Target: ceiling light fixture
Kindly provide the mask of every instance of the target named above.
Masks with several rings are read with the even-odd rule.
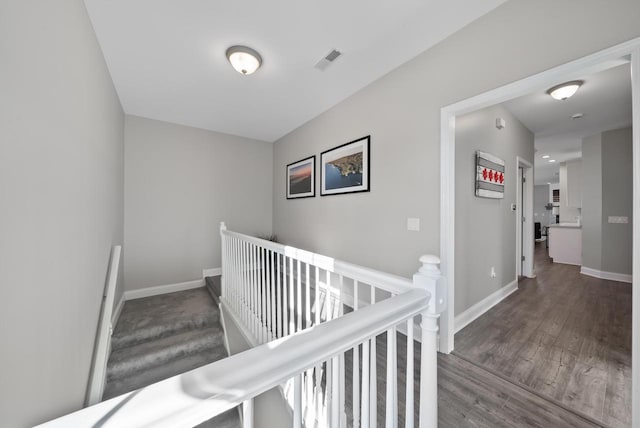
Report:
[[[227,49],[226,54],[228,60],[235,70],[244,75],[249,75],[255,72],[261,65],[262,59],[259,53],[253,49],[245,46],[236,45]]]
[[[547,159],[551,157],[548,155],[543,155],[542,157],[543,159]]]
[[[556,100],[565,100],[573,96],[584,82],[585,81],[577,80],[560,84],[551,88],[546,92]]]
[[[551,159],[547,162],[551,163],[555,163],[557,161],[555,159]]]

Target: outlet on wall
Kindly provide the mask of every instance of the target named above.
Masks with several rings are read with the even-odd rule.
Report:
[[[626,216],[609,216],[608,219],[608,223],[613,224],[628,224],[628,217]]]
[[[491,268],[490,277],[492,278],[496,278],[497,274],[496,275],[495,267],[492,266]]]

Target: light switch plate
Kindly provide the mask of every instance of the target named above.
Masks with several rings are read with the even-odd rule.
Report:
[[[412,231],[419,231],[420,229],[420,219],[418,218],[408,218],[407,221],[407,230]]]
[[[608,219],[608,223],[613,224],[628,224],[628,217],[626,216],[609,216]]]

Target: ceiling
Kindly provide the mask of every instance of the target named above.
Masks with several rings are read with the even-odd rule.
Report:
[[[130,114],[268,141],[276,140],[499,5],[506,0],[399,0],[395,1],[365,0],[307,2],[296,0],[236,0],[227,2],[196,0],[84,0],[124,110]],[[226,48],[236,44],[246,45],[258,51],[263,58],[263,66],[252,76],[243,76],[232,69],[225,56]],[[323,72],[313,66],[334,48],[344,53]]]
[[[558,180],[559,163],[582,157],[582,138],[608,130],[629,126],[632,122],[632,111],[630,67],[626,59],[611,62],[603,66],[609,67],[604,71],[583,77],[584,83],[574,96],[564,101],[558,101],[549,96],[544,90],[503,103],[505,107],[510,111],[531,131],[535,134],[535,184],[556,183]],[[585,114],[581,119],[572,119],[571,116],[577,113]],[[549,160],[553,159],[557,161],[551,164]],[[547,154],[549,159],[542,159]]]

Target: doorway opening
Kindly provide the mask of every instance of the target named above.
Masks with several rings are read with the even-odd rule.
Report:
[[[582,76],[599,72],[611,68],[611,61],[618,62],[622,59],[631,64],[632,76],[633,107],[632,111],[633,139],[632,181],[636,184],[633,190],[633,213],[628,220],[633,222],[633,271],[640,272],[640,235],[637,223],[640,206],[640,95],[640,79],[637,74],[640,69],[640,38],[600,52],[453,105],[442,109],[441,127],[442,137],[441,154],[443,177],[441,184],[441,247],[442,269],[446,277],[448,288],[448,309],[442,316],[441,323],[440,352],[451,352],[454,348],[454,334],[463,327],[483,313],[483,308],[474,308],[475,313],[465,318],[459,319],[460,311],[460,300],[464,298],[464,289],[458,289],[458,254],[456,246],[456,209],[459,205],[456,196],[456,181],[460,179],[456,166],[456,133],[459,119],[466,114],[511,100],[531,92],[542,91],[560,82],[578,79]],[[640,293],[634,293],[633,300],[632,322],[633,348],[631,352],[633,385],[631,392],[635,397],[639,397],[640,339],[640,317]],[[533,203],[527,205],[526,200],[515,205],[522,207],[525,223],[527,218],[533,219]],[[515,252],[526,253],[524,233],[520,234],[518,229],[515,235],[521,237]],[[492,300],[478,302],[490,307],[505,296],[499,295]],[[521,265],[516,255],[516,272],[525,273],[525,264]],[[640,409],[633,409],[633,420],[640,424],[640,414],[636,414]],[[512,185],[518,182],[512,175]],[[521,194],[526,197],[527,192],[520,189]],[[507,295],[515,290],[504,290]],[[526,338],[522,337],[522,343],[528,343]],[[545,342],[536,342],[546,346]],[[508,322],[507,314],[503,315]],[[533,258],[533,244],[531,249]]]

